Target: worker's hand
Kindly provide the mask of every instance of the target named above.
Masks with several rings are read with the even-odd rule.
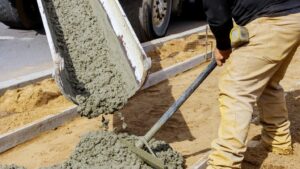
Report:
[[[222,66],[226,61],[229,57],[232,52],[232,49],[226,50],[222,50],[216,49],[214,52],[215,59],[217,63],[218,66]]]

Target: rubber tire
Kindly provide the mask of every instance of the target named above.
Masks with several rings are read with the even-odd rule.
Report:
[[[141,42],[143,42],[149,39],[146,35],[142,27],[141,23],[139,19],[139,10],[143,3],[143,0],[119,0],[120,3],[130,23],[136,34],[136,35]]]
[[[31,1],[25,0],[0,0],[0,21],[4,23],[6,25],[12,28],[27,29],[31,29],[41,27],[42,24],[37,4],[35,0],[29,0]],[[28,10],[30,10],[27,6],[32,5],[31,11]]]
[[[145,35],[143,40],[145,41],[150,40],[161,37],[165,36],[166,33],[168,29],[172,11],[172,0],[168,0],[169,2],[168,6],[169,8],[168,14],[166,17],[165,21],[160,28],[159,27],[161,33],[159,34],[157,34],[154,30],[152,20],[152,14],[153,0],[143,0],[143,3],[140,9],[139,10],[139,19],[143,30]]]

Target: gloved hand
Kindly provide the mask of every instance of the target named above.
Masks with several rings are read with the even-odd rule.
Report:
[[[232,52],[232,49],[224,50],[215,49],[214,53],[215,59],[217,63],[218,66],[222,66],[226,61],[229,57]]]

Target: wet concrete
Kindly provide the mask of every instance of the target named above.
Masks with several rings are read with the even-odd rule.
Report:
[[[62,81],[61,87],[64,93],[79,105],[79,112],[84,116],[91,118],[103,113],[110,113],[122,108],[127,101],[138,89],[133,72],[127,60],[124,56],[124,52],[116,36],[115,36],[104,11],[100,5],[98,8],[91,6],[89,1],[81,0],[76,1],[54,0],[46,0],[47,10],[51,19],[50,20],[55,36],[56,46],[64,60],[64,73],[60,74]],[[96,16],[95,10],[98,11]]]

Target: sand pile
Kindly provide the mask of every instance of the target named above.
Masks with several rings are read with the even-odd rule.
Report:
[[[40,82],[16,89],[7,91],[0,96],[0,133],[3,133],[15,128],[34,121],[48,115],[58,113],[74,105],[63,97],[53,79],[47,79]]]
[[[114,36],[106,15],[102,9],[97,9],[97,15],[95,14],[89,1],[81,0],[74,1],[56,0],[44,0],[50,17],[50,24],[54,30],[56,37],[57,45],[56,47],[64,59],[65,73],[62,79],[66,78],[64,82],[71,85],[65,88],[64,92],[72,98],[75,102],[79,104],[79,110],[82,116],[95,117],[102,113],[108,113],[113,112],[123,107],[129,97],[133,95],[138,88],[130,66],[126,58],[123,58],[124,52],[121,47],[118,39]]]
[[[53,79],[47,79],[40,82],[20,88],[6,91],[0,98],[0,111],[3,112],[10,112],[19,113],[29,111],[34,109],[34,108],[42,106],[46,104],[50,101],[55,99],[61,96],[61,94]]]

